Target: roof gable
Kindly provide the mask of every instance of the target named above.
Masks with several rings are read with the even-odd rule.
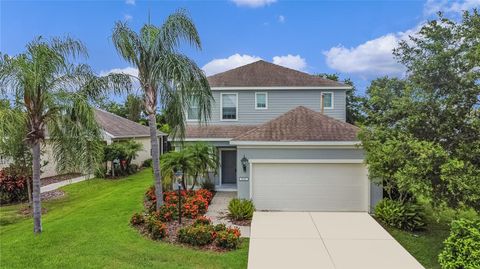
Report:
[[[100,127],[113,138],[127,138],[142,137],[146,137],[150,136],[150,132],[149,127],[140,124],[112,113],[99,109],[95,109],[95,118]],[[157,130],[157,135],[165,135],[165,134]]]
[[[277,118],[250,130],[234,138],[233,141],[288,141],[292,142],[301,141],[358,141],[357,136],[359,128],[351,124],[334,119],[319,112],[314,111],[302,106],[295,108]]]
[[[338,87],[349,87],[349,86],[338,82],[317,76],[312,75],[261,60],[233,69],[207,77],[211,87],[313,87],[329,87],[333,88]]]

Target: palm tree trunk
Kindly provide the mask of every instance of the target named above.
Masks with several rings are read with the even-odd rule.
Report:
[[[42,233],[41,214],[41,210],[40,187],[40,157],[41,159],[40,152],[40,143],[37,139],[34,143],[32,147],[32,155],[33,159],[32,161],[33,169],[32,173],[33,189],[33,207],[34,229],[34,233]]]
[[[149,123],[151,143],[151,151],[153,168],[155,185],[155,193],[157,198],[156,201],[156,208],[158,211],[163,204],[163,199],[162,180],[160,171],[159,154],[159,147],[156,126],[156,117],[155,113],[151,113],[148,115],[149,119]]]

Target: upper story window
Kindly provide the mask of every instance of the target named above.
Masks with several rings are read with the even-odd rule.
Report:
[[[187,120],[191,121],[195,121],[199,120],[200,108],[197,102],[192,98],[190,101],[189,107],[187,110]]]
[[[238,119],[238,94],[236,93],[222,93],[221,96],[221,119],[227,121],[234,121]]]
[[[322,94],[323,108],[326,109],[333,109],[333,92],[324,92],[320,93]]]
[[[268,96],[266,92],[256,92],[255,95],[255,108],[258,109],[267,109],[268,107]]]

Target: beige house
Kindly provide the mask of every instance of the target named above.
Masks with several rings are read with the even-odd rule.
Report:
[[[151,148],[149,127],[137,123],[104,110],[96,109],[95,112],[95,117],[103,132],[103,138],[107,145],[108,144],[124,140],[132,139],[144,145],[142,150],[138,152],[138,156],[131,162],[134,164],[141,165],[146,160],[151,158]],[[46,160],[46,165],[42,167],[42,178],[54,176],[58,174],[56,170],[56,163],[53,157],[52,148],[47,139],[46,145],[42,148],[42,162]],[[167,135],[157,130],[158,138],[159,140],[160,154],[163,154],[165,147],[166,137]]]

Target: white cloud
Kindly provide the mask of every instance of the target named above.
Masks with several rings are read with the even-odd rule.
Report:
[[[323,53],[326,57],[327,65],[331,68],[341,72],[356,74],[366,78],[371,77],[375,77],[387,75],[392,76],[400,76],[405,72],[405,68],[394,59],[393,53],[393,49],[397,47],[400,41],[405,40],[409,40],[409,36],[415,34],[423,24],[421,24],[405,32],[391,33],[382,36],[368,41],[355,47],[347,48],[341,45],[333,47]]]
[[[238,6],[244,6],[254,8],[266,6],[276,2],[278,0],[230,0],[233,2]]]
[[[133,16],[129,14],[125,14],[124,16],[124,20],[127,21],[129,21],[133,19]]]
[[[126,67],[124,68],[116,68],[108,70],[104,71],[106,70],[100,72],[100,76],[104,76],[113,73],[120,73],[129,75],[133,76],[138,77],[138,69],[133,67]]]
[[[287,54],[289,55],[281,56],[277,56],[273,57],[273,63],[293,69],[303,71],[307,66],[306,60],[299,55],[295,55]]]
[[[241,66],[260,60],[262,58],[255,56],[247,55],[245,54],[241,55],[237,53],[228,57],[229,58],[215,59],[204,65],[202,68],[207,75],[212,75]]]
[[[428,16],[436,13],[440,11],[447,13],[461,13],[466,10],[470,10],[474,8],[480,8],[480,0],[448,0],[450,1],[444,0],[428,0],[424,6],[424,14]]]
[[[283,23],[285,22],[285,16],[281,15],[279,15],[278,18],[278,22]]]
[[[129,5],[135,5],[135,2],[137,1],[133,0],[125,0],[125,3]]]

